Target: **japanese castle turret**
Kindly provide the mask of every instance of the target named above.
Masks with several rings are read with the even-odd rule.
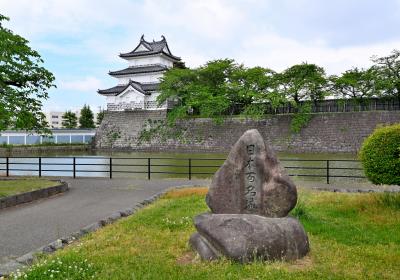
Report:
[[[112,111],[118,111],[140,109],[153,110],[169,108],[169,102],[157,107],[156,97],[160,94],[158,90],[161,77],[166,70],[172,67],[177,63],[181,63],[181,58],[173,55],[170,50],[164,36],[161,36],[163,40],[157,41],[149,42],[144,39],[143,34],[139,43],[133,51],[126,53],[122,53],[118,56],[128,61],[129,67],[121,70],[109,72],[109,75],[118,79],[118,85],[108,89],[98,90],[99,94],[107,97],[107,110]]]

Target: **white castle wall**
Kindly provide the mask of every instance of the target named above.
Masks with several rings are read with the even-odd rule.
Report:
[[[163,56],[158,55],[154,55],[156,56],[142,57],[127,58],[130,67],[131,66],[148,65],[151,64],[160,64],[165,65],[169,67],[173,67],[173,62]]]
[[[120,85],[129,83],[129,80],[132,80],[141,83],[155,83],[159,82],[159,80],[163,75],[163,73],[161,72],[159,73],[148,73],[131,75],[122,77],[118,77],[118,84],[120,84]]]

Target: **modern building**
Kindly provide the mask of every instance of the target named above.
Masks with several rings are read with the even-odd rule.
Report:
[[[52,111],[48,112],[45,112],[46,119],[48,123],[50,128],[54,129],[58,129],[63,128],[62,123],[62,117],[65,113],[65,111]],[[80,114],[80,110],[74,110],[76,111],[71,111],[76,114],[78,121],[79,121]],[[93,112],[93,119],[95,124],[96,124],[97,118],[97,112]],[[79,122],[78,125],[79,127]]]
[[[181,63],[181,58],[172,54],[164,36],[161,36],[163,40],[149,42],[144,39],[143,34],[139,43],[133,51],[126,53],[121,53],[119,56],[127,61],[130,65],[126,68],[121,70],[108,72],[111,76],[118,79],[118,85],[108,89],[98,90],[99,94],[107,97],[107,110],[112,111],[118,111],[140,109],[154,110],[161,109],[165,109],[169,107],[168,102],[160,106],[157,106],[156,98],[160,94],[158,90],[161,77],[166,70],[172,67],[177,63]]]

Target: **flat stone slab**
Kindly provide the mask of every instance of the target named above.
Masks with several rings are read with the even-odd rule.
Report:
[[[255,214],[270,217],[285,217],[296,204],[297,198],[297,189],[280,164],[273,150],[263,139],[259,132],[255,129],[245,132],[236,143],[231,150],[225,162],[214,175],[209,191],[206,198],[206,202],[213,213],[218,214]]]
[[[192,247],[198,252],[202,259],[209,260],[217,259],[222,255],[239,262],[248,262],[256,260],[293,260],[301,258],[309,252],[309,241],[306,233],[303,227],[298,220],[292,217],[278,218],[269,218],[257,215],[245,214],[215,214],[205,213],[195,217],[194,223],[198,233],[193,234],[189,242]]]

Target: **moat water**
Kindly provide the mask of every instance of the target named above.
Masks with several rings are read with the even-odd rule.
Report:
[[[92,152],[52,152],[10,156],[8,166],[10,175],[38,176],[39,172],[39,155],[40,157],[41,176],[73,176],[74,172],[73,164],[75,160],[75,176],[80,177],[110,177],[110,156],[112,159],[112,178],[125,177],[143,179],[147,179],[149,175],[149,162],[150,164],[150,178],[210,178],[223,162],[227,155],[226,153],[178,153],[162,152],[158,153],[152,152],[116,152],[94,151]],[[328,172],[330,182],[364,181],[365,179],[350,178],[337,176],[364,176],[360,165],[355,154],[328,154],[320,153],[316,154],[308,153],[297,154],[289,153],[278,153],[278,157],[290,175],[304,175],[292,177],[296,180],[319,182],[327,182]],[[0,174],[5,176],[7,167],[6,158],[2,157],[0,161]],[[329,164],[329,171],[326,169]]]

